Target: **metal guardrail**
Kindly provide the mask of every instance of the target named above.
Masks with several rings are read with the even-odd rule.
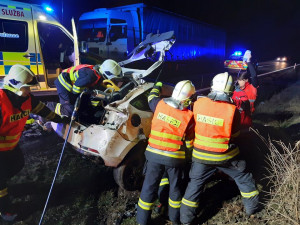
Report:
[[[296,64],[296,62],[294,66],[291,66],[283,69],[272,71],[265,73],[257,75],[257,77],[263,77],[270,74],[275,73],[282,71],[287,70],[292,68],[295,69],[299,66],[300,66],[300,64]],[[199,93],[205,92],[211,89],[209,88],[211,87],[207,87],[205,88],[197,89],[196,92]]]
[[[286,70],[291,69],[291,68],[296,69],[296,67],[300,66],[300,64],[296,64],[296,62],[294,66],[291,66],[283,69],[272,71],[265,73],[257,75],[257,77],[261,77],[274,73]]]

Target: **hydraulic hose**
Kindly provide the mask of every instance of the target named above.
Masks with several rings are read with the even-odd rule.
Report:
[[[85,91],[83,91],[77,98],[75,103],[73,112],[72,113],[71,120],[69,124],[69,128],[62,148],[60,156],[55,173],[51,186],[49,191],[45,205],[40,219],[39,224],[40,225],[42,224],[43,220],[46,210],[48,204],[52,191],[54,185],[59,169],[64,151],[69,136],[73,121],[76,119],[78,110],[80,106],[82,95],[87,92]]]

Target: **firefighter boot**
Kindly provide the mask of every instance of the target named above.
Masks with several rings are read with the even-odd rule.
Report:
[[[17,216],[17,214],[10,212],[9,207],[9,196],[7,194],[7,188],[0,190],[0,216],[4,221],[6,221],[11,222],[15,220]],[[2,192],[3,194],[2,196],[1,194]]]
[[[160,215],[165,215],[166,214],[166,210],[167,210],[164,204],[160,203],[154,208],[154,210],[155,212]]]
[[[2,212],[4,213],[0,212],[0,217],[1,215],[2,220],[9,222],[11,222],[15,221],[15,220],[17,216],[17,215],[16,213]]]

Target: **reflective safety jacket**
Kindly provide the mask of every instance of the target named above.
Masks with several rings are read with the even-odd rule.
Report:
[[[163,163],[171,166],[175,165],[174,161],[177,161],[185,162],[185,152],[183,148],[183,140],[185,136],[186,130],[193,115],[191,111],[187,109],[183,110],[176,109],[172,107],[165,103],[163,99],[157,104],[152,123],[151,128],[151,132],[149,137],[148,146],[146,150],[146,156],[150,154],[155,158]],[[168,163],[167,161],[173,161]]]
[[[2,121],[0,128],[0,151],[6,151],[11,150],[16,147],[18,143],[25,125],[30,113],[32,108],[31,101],[31,96],[21,105],[21,110],[14,107],[4,91],[0,88],[0,102]]]
[[[193,155],[193,161],[197,161],[206,164],[223,164],[232,159],[239,154],[239,149],[236,145],[232,143],[232,139],[239,135],[239,113],[237,110],[236,106],[227,102],[214,101],[206,97],[198,99],[194,104],[193,113],[194,111],[194,118],[196,123],[195,130],[195,135]]]
[[[97,84],[101,78],[101,76],[93,69],[93,65],[89,65],[83,64],[77,66],[71,67],[62,71],[62,72],[58,77],[58,79],[60,83],[66,90],[75,94],[80,94],[85,88],[90,87],[91,87]],[[90,76],[86,74],[82,74],[79,70],[83,68],[88,68],[94,73],[91,73],[93,77],[90,77]],[[84,82],[80,82],[81,83],[80,85],[78,81],[80,80]]]
[[[247,94],[250,104],[250,108],[252,114],[255,110],[254,103],[257,97],[257,90],[253,85],[248,82],[245,83],[245,88],[242,90]]]

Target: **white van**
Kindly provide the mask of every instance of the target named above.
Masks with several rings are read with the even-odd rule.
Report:
[[[36,5],[13,1],[5,0],[0,0],[0,76],[5,76],[13,64],[21,64],[26,66],[32,70],[37,76],[41,88],[35,91],[55,91],[54,81],[62,70],[73,65],[67,56],[73,52],[73,37],[55,18],[55,17],[46,12],[43,8]]]

